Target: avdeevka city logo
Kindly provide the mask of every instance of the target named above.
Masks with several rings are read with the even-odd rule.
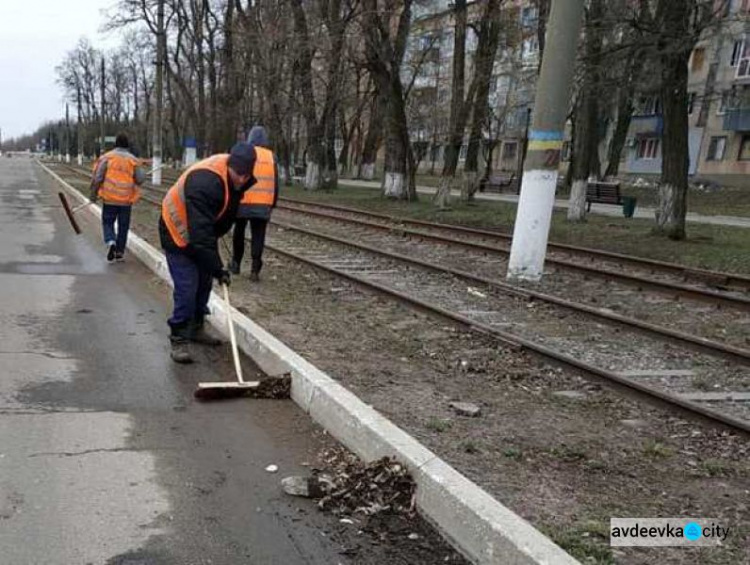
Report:
[[[698,523],[694,522],[690,522],[685,526],[684,531],[684,537],[689,540],[694,541],[700,539],[702,535],[702,528]]]

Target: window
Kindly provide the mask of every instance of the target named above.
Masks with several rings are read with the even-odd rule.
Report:
[[[433,145],[431,148],[431,161],[438,161],[440,160],[441,150],[441,146],[439,145]]]
[[[741,48],[739,58],[738,57],[736,76],[738,78],[746,78],[750,77],[750,41],[744,41]]]
[[[692,55],[691,70],[694,73],[700,72],[702,70],[705,59],[705,48],[699,47],[694,50]]]
[[[738,160],[743,161],[750,161],[750,135],[743,135],[741,140],[740,149],[738,157]]]
[[[688,94],[688,115],[692,115],[693,114],[696,96],[696,92],[691,92],[689,93]]]
[[[521,25],[528,28],[536,26],[537,20],[537,9],[533,7],[525,7],[521,12]]]
[[[467,155],[468,146],[465,144],[463,144],[460,149],[459,154],[459,160],[465,160]]]
[[[724,156],[727,138],[723,136],[717,137],[711,137],[709,145],[708,152],[706,158],[707,161],[720,161],[724,159]]]
[[[637,159],[652,160],[657,158],[659,153],[660,139],[651,137],[653,138],[645,138],[638,140],[636,147],[636,155]]]
[[[502,159],[505,160],[512,160],[516,158],[517,152],[517,142],[506,142],[503,144]]]
[[[535,36],[524,40],[522,47],[522,56],[525,60],[533,57],[537,55],[539,50],[538,38]]]
[[[656,96],[642,96],[639,102],[639,108],[640,114],[645,116],[654,115],[660,115],[662,111],[660,98]]]
[[[717,115],[724,115],[728,107],[731,94],[730,90],[722,92],[719,102],[719,105],[717,109]]]
[[[742,53],[744,41],[742,40],[736,40],[733,44],[732,52],[730,60],[730,67],[736,67],[738,63]]]

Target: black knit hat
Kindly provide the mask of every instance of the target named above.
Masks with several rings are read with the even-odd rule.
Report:
[[[255,155],[253,147],[247,143],[243,142],[239,142],[234,145],[231,150],[228,164],[238,175],[246,175],[250,173],[254,160]]]

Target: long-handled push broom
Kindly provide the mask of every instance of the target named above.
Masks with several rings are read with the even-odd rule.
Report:
[[[243,380],[242,372],[230,304],[229,299],[228,285],[224,284],[222,285],[229,329],[231,345],[237,382],[227,382],[199,383],[197,388],[194,392],[194,398],[201,400],[212,400],[242,397],[256,390],[260,384],[258,381],[247,382]]]

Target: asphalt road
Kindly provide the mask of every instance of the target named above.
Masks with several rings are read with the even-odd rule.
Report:
[[[228,348],[204,350],[194,366],[176,366],[169,360],[166,319],[170,305],[167,289],[133,259],[123,264],[106,264],[98,224],[84,220],[84,235],[75,237],[60,209],[55,182],[30,160],[0,158],[0,563],[17,565],[34,564],[324,564],[351,563],[340,551],[349,543],[335,518],[318,512],[311,501],[286,497],[278,487],[281,477],[302,472],[328,440],[291,401],[244,400],[205,404],[193,402],[192,389],[199,380],[225,380],[233,377]],[[276,475],[264,471],[270,463],[281,467]],[[248,379],[258,371],[245,359]]]

